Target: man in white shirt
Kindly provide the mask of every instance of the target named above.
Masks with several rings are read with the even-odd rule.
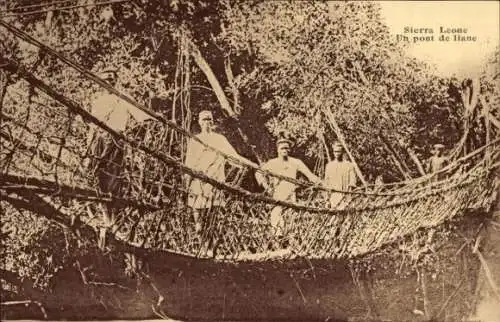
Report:
[[[325,176],[324,185],[328,188],[343,191],[351,191],[356,185],[356,181],[357,179],[354,164],[344,158],[345,155],[343,146],[338,142],[336,142],[333,147],[334,159],[327,164],[325,170]],[[330,208],[339,208],[340,203],[343,198],[344,194],[337,192],[332,192],[330,196]]]
[[[432,152],[432,155],[428,162],[427,167],[427,173],[433,174],[432,173],[438,172],[446,166],[448,162],[448,158],[447,157],[442,155],[442,153],[445,147],[443,144],[434,144]],[[437,176],[436,174],[432,180],[433,181],[437,181],[441,180],[445,178],[445,174],[440,172]]]
[[[199,171],[212,178],[223,183],[226,179],[225,167],[229,160],[215,150],[236,158],[248,165],[256,166],[255,164],[241,156],[237,152],[229,142],[223,135],[214,132],[214,122],[212,112],[206,110],[199,112],[199,124],[202,131],[195,137],[208,146],[216,150],[209,149],[195,139],[190,139],[187,144],[185,163],[186,166],[194,170]],[[215,188],[210,184],[190,176],[186,174],[185,178],[188,189],[188,197],[187,204],[192,208],[196,231],[202,230],[202,221],[199,213],[204,212],[213,207],[217,207],[224,206],[224,202],[219,190]]]
[[[151,118],[151,116],[117,96],[105,90],[97,94],[91,105],[91,114],[104,123],[112,129],[119,133],[125,130],[130,117],[131,116],[139,123]],[[107,69],[100,74],[101,77],[114,87],[117,85],[117,71],[112,69]]]
[[[90,166],[96,178],[99,190],[103,193],[108,193],[115,196],[120,194],[122,185],[120,181],[123,171],[125,152],[123,145],[119,142],[111,135],[95,125],[91,125],[89,136],[88,136],[91,154]],[[121,133],[125,130],[130,116],[141,122],[152,117],[115,95],[106,91],[97,94],[91,105],[90,113],[108,126],[117,133]],[[108,204],[104,213],[104,225],[110,228],[115,222],[115,215],[118,205],[114,205]],[[112,69],[108,69],[101,72],[100,77],[115,88],[117,81],[117,71]],[[99,246],[103,249],[105,241],[106,227],[103,227],[100,232]]]
[[[311,181],[315,183],[319,183],[320,179],[310,171],[306,165],[301,160],[289,156],[292,142],[284,138],[278,140],[277,145],[277,158],[271,159],[260,168],[271,173],[294,179],[296,179],[299,172],[306,176]],[[283,201],[296,202],[296,184],[290,182],[276,177],[267,178],[263,173],[257,172],[255,176],[258,183],[265,188],[266,192],[271,192],[274,199]],[[271,210],[270,220],[272,228],[278,235],[283,233],[284,225],[284,220],[282,214],[283,210],[281,206],[276,206]]]

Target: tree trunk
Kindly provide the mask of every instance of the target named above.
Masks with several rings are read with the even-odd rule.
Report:
[[[3,102],[5,94],[7,89],[8,83],[8,76],[6,71],[2,69],[0,69],[0,114],[3,110]]]
[[[418,171],[419,171],[420,175],[425,176],[426,174],[426,173],[423,166],[421,162],[418,158],[415,152],[409,147],[407,147],[406,150],[408,154],[413,161],[417,167]]]
[[[484,103],[486,103],[482,97],[481,98],[481,102],[483,106],[484,115],[485,123],[485,128],[486,134],[485,143],[488,144],[490,143],[490,132],[491,128],[489,114],[489,105]],[[491,161],[491,159],[490,148],[488,147],[485,152],[485,156],[487,165],[490,165]]]
[[[395,152],[384,137],[380,134],[379,137],[383,143],[386,149],[394,163],[405,179],[411,180],[412,178],[410,174],[409,175],[409,170],[404,168],[402,162],[402,160],[397,156]]]
[[[366,189],[367,185],[366,181],[364,178],[360,169],[353,156],[350,152],[349,148],[348,148],[342,133],[341,130],[336,121],[333,114],[329,108],[323,108],[323,111],[325,115],[329,122],[328,122],[332,128],[332,129],[337,136],[338,139],[344,148],[345,152],[348,154],[349,158],[354,165],[356,173],[364,186]]]
[[[231,106],[220,84],[210,66],[201,54],[198,48],[193,42],[188,40],[190,52],[196,63],[200,69],[205,75],[213,90],[220,104],[222,109],[227,112],[230,117],[235,117],[238,115]]]
[[[240,113],[239,102],[239,94],[238,89],[235,83],[234,78],[231,67],[231,62],[229,58],[227,58],[224,65],[225,65],[225,73],[232,91],[233,97],[233,108],[238,115]]]
[[[233,119],[237,122],[239,114],[235,110],[230,104],[216,76],[208,63],[201,54],[198,48],[193,42],[188,40],[191,55],[193,56],[195,62],[203,73],[204,73],[214,92],[220,104],[222,109]],[[245,144],[249,146],[255,158],[257,159],[258,163],[262,163],[262,159],[260,155],[255,151],[254,147],[250,143],[248,138],[246,134],[242,131],[240,127],[237,127],[238,132],[242,139]],[[230,67],[226,66],[226,72],[230,71]],[[237,89],[234,87],[233,91]]]
[[[490,112],[489,104],[487,104],[483,96],[480,96],[479,99],[481,103],[482,107],[482,113],[485,119],[486,142],[488,145],[491,141],[491,133],[493,132],[493,128],[490,126],[492,125],[496,127],[497,131],[500,130],[500,121],[497,120]],[[491,148],[487,148],[486,153],[486,157],[488,164],[491,160]]]

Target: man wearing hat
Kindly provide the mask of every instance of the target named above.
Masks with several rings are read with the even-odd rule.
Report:
[[[432,151],[431,149],[432,155],[429,160],[427,166],[427,173],[434,173],[439,171],[445,167],[447,163],[447,158],[441,155],[445,147],[443,144],[434,144]],[[442,174],[435,177],[435,180],[439,180],[443,178]]]
[[[114,130],[118,132],[125,131],[127,123],[131,116],[139,123],[151,118],[150,116],[138,108],[132,105],[115,95],[106,91],[104,91],[97,94],[91,105],[91,112],[94,116]],[[116,69],[107,69],[102,72],[99,75],[102,79],[108,82],[111,86],[116,87],[118,78]]]
[[[97,180],[97,184],[100,192],[115,195],[119,194],[121,189],[120,178],[123,172],[123,163],[125,156],[124,147],[112,136],[102,129],[92,124],[88,137],[91,155],[90,166]],[[139,122],[141,122],[151,117],[147,114],[113,94],[105,90],[97,94],[91,104],[91,108],[90,113],[108,126],[118,134],[124,131],[131,116]],[[115,222],[115,215],[118,205],[107,204],[104,214],[104,226],[101,230],[100,235],[99,245],[102,249],[105,243],[106,227],[111,227]],[[102,79],[108,82],[111,86],[115,87],[117,82],[117,71],[113,69],[107,69],[98,74]]]
[[[327,164],[325,168],[325,178],[324,183],[327,188],[343,191],[350,191],[355,187],[357,178],[356,176],[355,167],[353,163],[345,159],[344,149],[340,142],[335,142],[333,147],[334,159]],[[339,192],[332,192],[330,196],[330,207],[334,208],[338,208],[344,194]]]
[[[284,138],[280,138],[277,142],[277,158],[271,159],[260,167],[262,169],[278,175],[291,178],[296,179],[299,172],[306,176],[311,182],[320,183],[320,178],[313,174],[309,169],[300,159],[294,158],[289,156],[292,144],[291,140]],[[275,200],[296,202],[296,195],[295,191],[297,187],[295,184],[277,177],[271,177],[269,181],[264,174],[257,172],[255,176],[258,183],[265,188],[266,192],[272,192],[272,196]],[[270,221],[275,232],[279,234],[283,233],[284,221],[282,214],[282,206],[275,206],[271,212]]]
[[[187,144],[185,163],[186,166],[196,171],[199,171],[216,180],[222,182],[226,181],[225,167],[229,161],[217,151],[236,158],[247,165],[257,166],[257,165],[239,155],[226,138],[221,134],[214,132],[214,123],[212,111],[204,110],[199,113],[199,124],[202,131],[195,137],[202,142],[213,149],[208,148],[194,139],[190,139]],[[222,197],[217,189],[210,184],[186,175],[186,182],[188,189],[188,204],[193,210],[196,231],[200,231],[202,227],[202,218],[200,218],[200,213],[205,213],[213,207],[219,207],[224,205]]]

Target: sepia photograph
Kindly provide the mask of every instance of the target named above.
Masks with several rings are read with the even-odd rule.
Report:
[[[109,0],[0,0],[0,320],[5,321],[155,321],[500,322],[500,1]]]

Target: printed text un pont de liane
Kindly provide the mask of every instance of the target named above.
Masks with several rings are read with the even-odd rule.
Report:
[[[412,27],[406,26],[403,30],[403,34],[396,34],[396,40],[398,41],[413,42],[411,43],[428,42],[436,41],[445,42],[473,42],[477,41],[477,37],[473,35],[468,34],[469,30],[467,28],[459,27],[446,27],[440,26],[437,30],[434,28],[430,28]]]

